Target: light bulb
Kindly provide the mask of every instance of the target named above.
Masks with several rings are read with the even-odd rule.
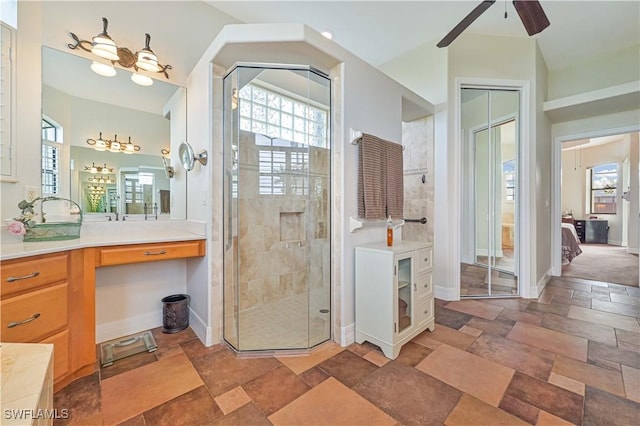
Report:
[[[153,84],[153,80],[149,77],[145,75],[138,73],[133,73],[131,77],[131,80],[135,83],[142,86],[150,86]]]
[[[90,67],[93,71],[100,75],[107,77],[111,77],[116,75],[116,72],[115,68],[111,65],[95,61],[93,61]]]

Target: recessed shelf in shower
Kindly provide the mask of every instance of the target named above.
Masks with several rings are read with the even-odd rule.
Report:
[[[280,212],[280,242],[302,241],[305,240],[304,223],[304,212]]]

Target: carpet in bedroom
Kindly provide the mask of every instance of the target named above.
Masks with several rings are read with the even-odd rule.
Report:
[[[628,253],[626,247],[596,244],[581,244],[582,254],[578,256],[568,265],[562,267],[562,276],[573,277],[618,284],[621,284],[639,287],[639,280],[638,255]]]

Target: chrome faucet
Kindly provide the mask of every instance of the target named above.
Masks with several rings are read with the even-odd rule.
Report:
[[[108,221],[112,221],[112,217],[109,215],[104,216],[109,219],[108,220]]]
[[[115,214],[115,221],[119,221],[119,213],[117,212],[113,213]]]

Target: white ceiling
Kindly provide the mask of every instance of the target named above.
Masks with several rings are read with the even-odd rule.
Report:
[[[245,23],[304,23],[320,31],[331,31],[336,42],[373,65],[378,66],[425,43],[436,43],[478,4],[481,0],[439,1],[432,0],[410,1],[208,1],[211,5]],[[548,69],[556,69],[587,60],[592,57],[640,43],[640,2],[636,0],[618,1],[577,1],[541,0],[541,4],[552,25],[536,36]],[[472,33],[520,37],[528,37],[511,1],[498,0],[465,31]],[[505,6],[509,18],[504,18]]]

